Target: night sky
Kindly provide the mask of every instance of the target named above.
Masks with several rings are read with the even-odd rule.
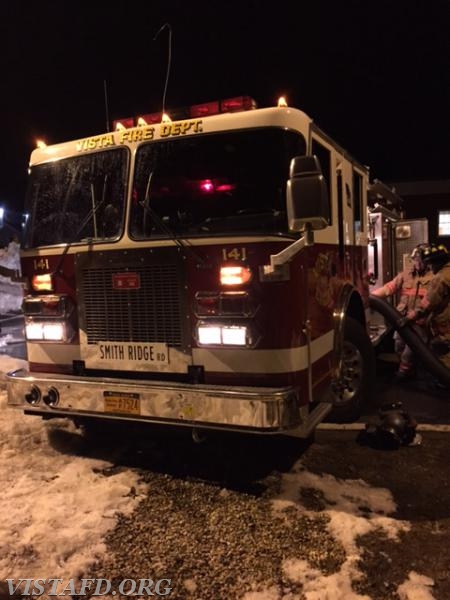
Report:
[[[161,110],[168,58],[168,29],[153,39],[159,28],[167,22],[172,28],[172,60],[166,99],[167,109],[237,95],[251,95],[261,107],[273,105],[280,94],[286,94],[289,104],[304,110],[326,131],[357,158],[371,167],[372,177],[384,180],[450,179],[450,0],[366,0],[226,1],[115,0],[114,4],[105,2],[27,1],[2,2],[0,10],[1,117],[0,204],[20,211],[23,201],[28,160],[37,138],[53,143],[103,133],[106,129],[104,80],[107,84],[109,120]]]

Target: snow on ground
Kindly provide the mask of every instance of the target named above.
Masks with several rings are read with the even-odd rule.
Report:
[[[78,433],[69,421],[61,420],[46,422],[37,417],[25,416],[18,409],[8,407],[4,373],[28,365],[25,361],[1,354],[0,359],[0,486],[1,491],[0,502],[0,580],[11,578],[68,578],[80,576],[105,550],[103,540],[106,533],[114,527],[118,511],[127,514],[137,506],[145,489],[139,482],[138,474],[130,469],[105,477],[100,471],[110,466],[112,462],[78,456],[71,450],[69,441],[66,452],[53,448],[47,434],[57,427],[67,432],[69,440]],[[0,276],[0,313],[6,313],[20,306],[21,287]],[[0,337],[0,346],[4,349],[10,335]],[[2,257],[0,263],[11,268]]]
[[[389,490],[371,487],[363,480],[340,480],[329,474],[319,475],[308,472],[299,462],[290,472],[284,475],[281,493],[273,502],[273,511],[280,515],[285,508],[294,507],[299,514],[318,515],[305,509],[300,502],[302,489],[312,489],[319,493],[328,507],[323,511],[329,518],[328,528],[333,537],[342,544],[346,552],[346,559],[338,572],[326,576],[310,566],[305,560],[287,559],[282,566],[287,579],[302,585],[305,600],[375,600],[366,595],[361,595],[353,591],[352,582],[361,578],[357,566],[361,554],[355,541],[357,537],[376,530],[384,532],[388,537],[396,539],[399,533],[410,529],[410,523],[388,517],[397,509]],[[434,583],[430,578],[411,572],[408,579],[400,585],[397,591],[400,600],[434,600],[430,590]],[[252,592],[245,594],[243,600],[299,600],[290,595],[286,597],[273,587],[262,592]]]
[[[48,435],[55,427],[65,431],[69,440],[78,434],[70,422],[63,420],[45,422],[36,417],[24,416],[18,409],[8,407],[3,373],[26,365],[25,361],[4,355],[0,355],[0,502],[0,580],[11,578],[62,578],[66,580],[81,576],[105,551],[104,538],[106,533],[114,527],[118,512],[130,514],[146,492],[135,471],[129,469],[104,476],[100,471],[113,463],[77,455],[68,441],[66,449],[52,447]],[[325,512],[329,518],[329,531],[344,547],[347,557],[339,572],[327,576],[312,568],[306,561],[287,559],[283,566],[286,577],[302,584],[306,600],[377,600],[355,593],[350,584],[359,578],[357,563],[360,553],[355,541],[357,536],[379,529],[394,539],[401,530],[408,530],[410,524],[390,518],[396,507],[389,489],[372,488],[362,480],[341,480],[329,475],[319,475],[308,472],[300,463],[284,476],[281,493],[273,502],[273,510],[278,513],[290,505],[303,514],[308,512],[299,501],[301,488],[317,490],[327,505]],[[434,584],[430,579],[412,571],[397,590],[400,600],[434,600],[430,587]],[[245,593],[243,600],[298,600],[291,595],[285,598],[274,588],[265,591]],[[16,294],[10,294],[10,287],[0,284],[1,310],[7,312],[17,301]]]
[[[145,491],[134,471],[128,470],[105,477],[100,471],[112,464],[106,461],[77,456],[68,449],[67,453],[52,447],[48,440],[48,432],[57,427],[75,435],[77,430],[67,421],[59,420],[48,423],[37,417],[25,416],[19,411],[6,405],[6,391],[1,391],[0,396],[0,486],[2,493],[0,500],[0,579],[15,578],[44,578],[57,577],[66,579],[79,576],[105,551],[103,536],[115,525],[117,512],[128,513],[134,509]],[[3,356],[0,359],[0,368],[2,372],[22,366],[24,361]]]
[[[10,278],[0,275],[0,286],[1,290],[0,297],[0,314],[4,314],[12,310],[15,311],[21,308],[23,294],[22,293],[22,287],[20,283],[12,282]],[[0,249],[0,265],[9,269],[15,270],[20,274],[20,259],[19,254],[20,246],[15,242],[11,242],[6,249]]]
[[[4,290],[6,289],[8,294],[8,300],[5,299],[5,294],[0,293],[0,314],[4,314],[10,311],[17,311],[21,309],[23,296],[22,292],[22,288],[20,284],[16,283],[12,283],[11,280],[0,275],[0,281],[1,289]]]
[[[328,526],[330,533],[343,545],[347,557],[340,570],[332,575],[326,576],[308,566],[305,561],[287,560],[284,566],[285,573],[289,579],[302,584],[306,600],[322,600],[336,598],[345,598],[345,600],[365,600],[369,597],[359,595],[352,590],[351,582],[359,578],[357,563],[360,557],[360,553],[355,541],[357,537],[376,530],[383,530],[388,537],[396,538],[400,531],[409,529],[410,524],[387,517],[397,509],[389,490],[371,487],[362,480],[340,480],[329,474],[319,475],[308,472],[300,465],[284,476],[284,485],[280,497],[273,503],[276,511],[290,505],[295,506],[300,513],[308,513],[298,502],[301,488],[318,490],[328,508],[324,510],[330,520]]]

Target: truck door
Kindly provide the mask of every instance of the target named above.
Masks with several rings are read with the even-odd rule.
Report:
[[[336,152],[335,161],[335,170],[337,197],[338,246],[339,259],[343,268],[343,276],[347,279],[354,280],[354,251],[355,237],[353,213],[353,184],[352,177],[353,175],[351,163],[342,156]]]

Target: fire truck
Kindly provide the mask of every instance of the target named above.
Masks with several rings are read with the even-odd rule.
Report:
[[[23,306],[29,368],[8,373],[8,404],[45,419],[67,417],[79,424],[104,420],[133,421],[151,425],[189,427],[195,433],[213,430],[292,435],[306,439],[325,418],[346,421],[355,419],[369,398],[374,376],[374,353],[369,334],[368,219],[369,172],[302,111],[288,106],[282,98],[274,107],[259,108],[246,96],[193,106],[167,114],[140,115],[115,122],[112,131],[69,142],[35,148],[31,156],[26,204],[27,221],[20,264],[27,283]]]

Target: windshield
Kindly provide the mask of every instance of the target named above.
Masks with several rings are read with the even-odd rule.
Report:
[[[27,226],[24,238],[24,247],[34,247],[91,240],[95,241],[118,238],[123,231],[123,227],[128,159],[127,149],[122,148],[83,155],[32,166],[26,200]]]
[[[288,231],[285,209],[285,192],[290,160],[294,156],[305,154],[306,147],[304,138],[295,132],[272,128],[221,133],[153,142],[142,146],[137,150],[130,222],[130,236],[136,239],[156,237],[166,237],[169,230],[174,234],[184,236],[219,235],[223,233],[280,233]]]

